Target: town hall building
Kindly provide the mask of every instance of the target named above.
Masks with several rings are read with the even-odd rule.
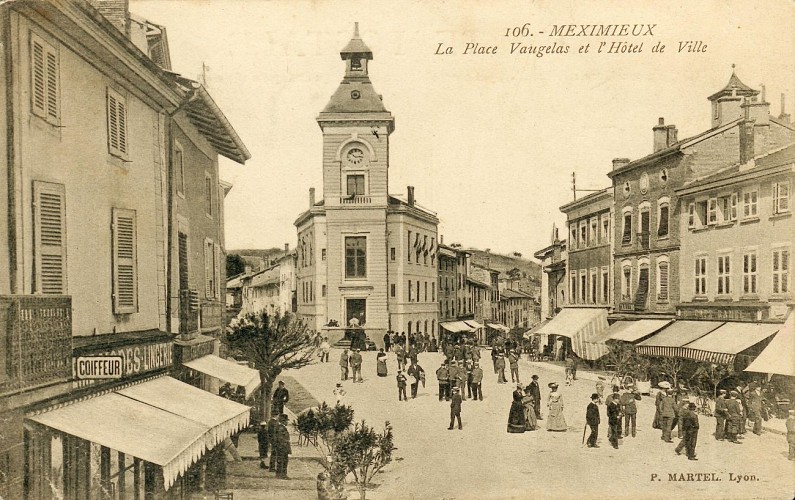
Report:
[[[358,23],[353,37],[340,53],[346,67],[343,80],[317,119],[323,135],[323,199],[315,201],[314,188],[310,189],[309,208],[295,220],[298,234],[296,266],[297,315],[313,329],[324,332],[332,343],[343,337],[346,325],[357,324],[364,328],[369,338],[380,345],[385,331],[432,334],[438,327],[437,215],[416,203],[413,186],[408,187],[405,197],[388,194],[389,141],[395,126],[394,117],[385,107],[369,78],[369,66],[374,54],[359,37]]]

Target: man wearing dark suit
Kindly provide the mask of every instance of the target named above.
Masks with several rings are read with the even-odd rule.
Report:
[[[688,460],[697,460],[695,452],[699,427],[698,416],[695,411],[696,405],[691,401],[686,408],[680,413],[680,424],[683,434],[683,438],[675,449],[676,454],[681,454],[682,447],[686,449]]]
[[[637,400],[641,400],[641,395],[634,387],[628,386],[625,391],[620,397],[621,408],[624,415],[624,436],[630,436],[630,428],[632,437],[636,437],[636,423],[637,407],[635,401]]]
[[[754,434],[759,435],[762,433],[762,397],[761,390],[758,384],[754,383],[750,387],[750,391],[747,398],[748,417],[753,423],[753,428],[752,430]]]
[[[673,421],[675,416],[675,402],[672,389],[668,389],[666,392],[666,396],[661,399],[660,404],[660,411],[662,431],[661,439],[669,443],[673,442],[671,433]]]
[[[272,414],[271,418],[268,422],[267,427],[268,440],[270,444],[271,452],[269,463],[269,469],[274,472],[276,471],[277,456],[276,449],[276,430],[279,425],[278,420],[278,414]]]
[[[721,441],[725,440],[726,424],[726,417],[727,415],[725,402],[726,400],[726,390],[721,388],[716,399],[715,410],[714,412],[716,421],[715,439]]]
[[[436,372],[439,388],[439,401],[445,399],[449,400],[449,374],[448,369],[445,363],[443,362]]]
[[[288,479],[287,472],[289,457],[291,450],[290,436],[287,427],[288,418],[286,414],[280,414],[278,420],[275,432],[275,441],[277,458],[276,461],[276,477],[282,479]]]
[[[407,373],[410,378],[411,384],[411,398],[415,399],[417,395],[418,387],[419,383],[424,372],[423,368],[419,365],[417,363],[416,359],[412,359],[411,364],[407,370]]]
[[[451,403],[450,424],[447,430],[453,430],[454,426],[454,422],[457,418],[458,425],[458,429],[462,430],[461,411],[462,401],[460,388],[454,387],[451,399]]]
[[[272,399],[272,414],[279,415],[283,413],[284,407],[289,401],[289,391],[287,390],[283,381],[279,381],[277,389],[274,391]]]
[[[608,436],[613,448],[618,449],[619,445],[619,439],[621,436],[621,411],[620,398],[619,394],[614,392],[608,399],[607,404],[607,412],[609,429]]]
[[[257,431],[258,452],[260,460],[260,468],[267,469],[268,467],[265,462],[266,457],[267,458],[269,446],[268,424],[269,423],[263,420],[259,424]]]
[[[472,398],[475,400],[483,401],[482,387],[483,371],[480,367],[478,363],[476,362],[473,367],[471,374]]]
[[[598,427],[600,423],[600,417],[598,403],[599,398],[598,394],[594,393],[591,397],[591,402],[588,404],[586,412],[586,424],[590,427],[591,431],[587,441],[587,446],[590,448],[598,448],[597,442],[598,432]]]
[[[541,399],[540,388],[538,382],[538,376],[534,374],[532,377],[532,380],[529,386],[534,402],[533,404],[536,417],[538,420],[542,419],[541,412]]]
[[[726,439],[735,444],[742,444],[738,441],[737,436],[740,430],[741,422],[745,417],[742,406],[738,399],[738,392],[733,390],[730,393],[730,398],[724,402],[727,414],[726,433]]]

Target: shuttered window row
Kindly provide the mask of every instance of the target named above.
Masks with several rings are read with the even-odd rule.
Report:
[[[46,42],[35,34],[31,32],[31,102],[32,112],[53,124],[58,124],[60,103],[59,88],[59,59],[57,49]]]
[[[65,185],[38,181],[34,181],[33,185],[34,215],[34,289],[36,293],[51,294],[66,294],[66,235],[65,212]]]
[[[135,313],[138,309],[137,278],[138,278],[136,245],[137,233],[136,212],[133,210],[114,208],[112,217],[113,249],[113,297],[114,313],[119,314]]]

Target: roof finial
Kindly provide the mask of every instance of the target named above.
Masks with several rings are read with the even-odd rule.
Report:
[[[734,73],[735,66],[736,66],[733,62],[731,66]]]
[[[355,22],[354,33],[353,37],[356,38],[360,38],[359,31],[359,23],[357,22]]]

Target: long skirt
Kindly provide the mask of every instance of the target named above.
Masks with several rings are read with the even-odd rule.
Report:
[[[531,431],[536,430],[537,426],[537,420],[535,414],[535,410],[532,401],[528,403],[524,403],[525,421],[525,427],[527,431]]]
[[[547,426],[547,430],[554,431],[567,431],[567,426],[563,414],[563,405],[559,402],[553,402],[549,404],[549,410],[546,422]]]
[[[507,432],[512,433],[523,433],[526,429],[524,407],[520,401],[514,401],[511,406],[509,414]]]
[[[387,375],[387,366],[385,358],[377,361],[377,375],[381,377],[386,377]]]

